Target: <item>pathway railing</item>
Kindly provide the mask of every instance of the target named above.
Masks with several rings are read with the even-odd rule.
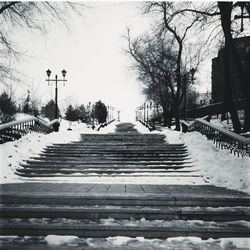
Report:
[[[98,131],[102,128],[106,127],[107,126],[116,120],[114,119],[112,120],[111,121],[102,123],[98,126],[97,131]]]
[[[37,117],[31,117],[29,118],[25,118],[21,120],[5,123],[0,125],[0,144],[1,144],[8,141],[12,141],[20,138],[24,135],[33,131],[46,134],[54,131],[54,124],[59,123],[58,119],[56,119],[50,122],[49,123],[42,119]]]
[[[150,132],[156,130],[156,128],[154,124],[153,123],[145,122],[139,119],[136,120],[138,121],[144,126],[149,129]]]
[[[250,156],[250,139],[227,130],[211,123],[203,119],[197,119],[190,123],[189,123],[185,121],[181,120],[182,128],[183,132],[193,131],[197,131],[205,135],[209,140],[213,140],[217,147],[221,148],[225,148],[235,155],[236,154],[239,156]]]

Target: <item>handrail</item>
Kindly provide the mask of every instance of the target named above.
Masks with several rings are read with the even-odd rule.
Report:
[[[9,123],[0,124],[0,130],[10,127],[21,124],[27,122],[35,121],[40,123],[41,124],[48,127],[52,126],[55,123],[60,121],[57,119],[55,119],[49,122],[45,122],[43,119],[36,117],[27,117],[29,118],[25,118],[15,121],[7,122]]]
[[[181,120],[181,123],[183,128],[183,132],[192,131],[197,131],[201,133],[206,135],[208,139],[213,140],[216,145],[222,148],[226,148],[230,150],[230,152],[237,153],[239,157],[239,155],[244,156],[250,156],[250,138],[247,138],[243,136],[227,130],[209,122],[203,119],[196,119],[191,123]]]
[[[36,121],[36,117],[27,117],[29,118],[25,118],[15,121],[13,121],[6,123],[0,125],[0,130],[13,126],[18,125],[22,123],[34,121]]]
[[[147,122],[141,121],[143,120],[138,119],[137,121],[138,121],[144,126],[149,129],[150,132],[156,130],[156,128],[154,124],[151,124]]]
[[[104,127],[109,125],[110,124],[116,120],[114,119],[108,122],[106,122],[99,124],[99,127],[97,129],[98,132],[101,128],[105,128]]]
[[[2,143],[13,140],[18,139],[23,135],[28,133],[32,131],[34,131],[42,133],[49,133],[53,131],[58,131],[59,125],[59,121],[60,120],[56,119],[50,122],[47,122],[40,118],[36,117],[27,117],[29,118],[24,118],[17,121],[14,121],[3,124],[0,125],[0,143]]]
[[[198,121],[203,124],[211,127],[212,128],[213,128],[223,134],[227,136],[233,138],[231,139],[237,140],[242,143],[245,144],[250,144],[250,138],[247,138],[241,135],[235,133],[231,131],[225,129],[214,124],[211,124],[211,123],[204,120],[199,119],[195,119]]]

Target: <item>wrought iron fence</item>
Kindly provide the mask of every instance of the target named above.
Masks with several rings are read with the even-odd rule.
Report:
[[[17,121],[14,121],[6,123],[0,125],[0,144],[4,143],[8,141],[12,141],[20,138],[24,135],[33,131],[46,134],[51,132],[54,131],[53,125],[59,121],[57,119],[52,121],[48,123],[42,119],[37,117],[32,117],[30,118],[25,118],[21,120]]]
[[[250,156],[250,138],[245,138],[245,137],[232,132],[220,127],[213,124],[205,120],[201,119],[197,119],[190,123],[189,123],[185,121],[181,121],[183,132],[193,131],[197,131],[205,135],[209,140],[213,140],[216,146],[223,149],[224,148],[230,150],[230,152],[237,155],[238,156]]]

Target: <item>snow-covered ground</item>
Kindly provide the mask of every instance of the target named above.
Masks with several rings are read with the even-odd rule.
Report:
[[[160,176],[136,177],[127,177],[122,175],[118,177],[106,176],[98,177],[93,175],[88,177],[77,177],[73,175],[70,177],[35,178],[31,181],[75,182],[88,183],[96,183],[147,184],[169,184],[212,185],[220,186],[243,191],[250,193],[250,176],[249,174],[250,160],[249,156],[243,158],[234,156],[227,150],[223,150],[216,147],[212,141],[208,141],[206,137],[197,132],[185,133],[165,129],[161,132],[166,135],[168,143],[185,143],[191,156],[192,163],[195,177],[188,175],[184,177]],[[72,131],[67,130],[70,122],[63,120],[58,133],[54,132],[48,135],[33,133],[27,134],[18,140],[0,145],[0,153],[1,163],[0,168],[1,174],[0,179],[0,183],[24,182],[31,180],[27,178],[23,178],[15,175],[14,170],[19,167],[22,163],[30,157],[35,156],[40,153],[42,149],[51,144],[56,143],[65,143],[73,141],[80,141],[80,133],[101,133],[99,134],[114,132],[116,127],[117,122],[112,123],[99,131],[93,130],[85,124],[75,122],[71,125]],[[148,129],[138,122],[135,127],[140,133],[149,133]],[[155,131],[151,133],[161,133]],[[196,176],[201,174],[201,178]]]
[[[0,237],[0,243],[9,243],[7,242],[16,243],[22,246],[28,246],[35,242],[36,246],[42,246],[46,249],[46,246],[55,247],[63,246],[73,250],[76,247],[82,247],[83,250],[86,247],[91,247],[94,249],[131,249],[140,249],[144,248],[148,250],[163,249],[180,249],[191,250],[195,249],[206,250],[248,250],[250,245],[250,239],[246,238],[227,238],[213,239],[203,240],[198,237],[173,237],[166,239],[146,239],[143,237],[139,237],[133,238],[121,236],[104,238],[80,238],[76,236],[68,235],[69,236],[52,235],[48,235],[45,237],[33,237],[27,236],[23,237],[13,236],[8,236]]]
[[[199,170],[199,173],[204,176],[203,178],[181,177],[177,178],[169,177],[95,177],[80,178],[74,177],[66,178],[37,179],[37,181],[58,181],[110,183],[117,183],[168,184],[209,184],[231,188],[244,191],[250,193],[250,180],[249,176],[250,158],[239,158],[233,155],[227,150],[223,150],[216,148],[213,142],[207,140],[206,137],[196,132],[188,133],[184,133],[165,129],[161,132],[166,135],[168,143],[185,143],[188,147],[189,152],[195,169]],[[196,237],[181,237],[169,238],[164,240],[158,239],[146,239],[142,237],[133,238],[125,237],[109,237],[105,239],[84,239],[73,236],[65,236],[49,235],[45,237],[27,237],[9,236],[0,237],[0,242],[21,242],[28,245],[35,241],[36,245],[40,241],[43,246],[65,246],[72,247],[83,246],[88,246],[96,248],[100,247],[106,249],[124,247],[134,249],[146,247],[149,249],[215,249],[221,250],[236,249],[249,249],[250,244],[250,240],[245,238],[210,239],[206,240],[202,240]],[[59,132],[46,135],[34,133],[28,134],[24,136],[19,140],[0,145],[0,159],[1,183],[22,182],[28,181],[28,179],[19,177],[14,174],[14,169],[18,167],[23,161],[29,159],[29,157],[37,155],[45,146],[55,143],[65,143],[73,141],[80,141],[80,133],[105,133],[114,132],[116,123],[113,123],[97,132],[93,130],[85,124],[81,123],[75,123],[71,126],[72,131],[67,130],[69,126],[68,121],[62,121]],[[135,128],[142,133],[149,133],[149,131],[138,122]],[[102,222],[105,223],[110,223],[109,219]]]
[[[81,133],[106,133],[113,132],[115,128],[115,122],[97,132],[96,130],[92,130],[90,126],[88,126],[84,123],[73,122],[71,126],[67,120],[62,120],[60,127],[60,131],[47,134],[42,134],[33,132],[26,135],[22,137],[18,140],[12,142],[8,142],[0,145],[0,183],[4,183],[23,182],[27,180],[16,175],[15,176],[14,170],[20,166],[24,161],[28,159],[32,156],[38,155],[45,147],[54,143],[68,143],[72,141],[79,141]],[[66,130],[70,127],[73,130]]]
[[[250,157],[238,157],[231,154],[229,150],[223,149],[218,149],[213,142],[209,140],[203,135],[197,132],[184,133],[167,129],[163,130],[163,132],[166,136],[169,143],[179,143],[184,142],[187,147],[193,161],[193,165],[199,169],[201,174],[205,177],[207,183],[218,186],[226,187],[232,189],[234,189],[246,192],[250,194]]]

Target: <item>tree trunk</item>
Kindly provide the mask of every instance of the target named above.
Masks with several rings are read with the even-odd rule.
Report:
[[[167,124],[168,128],[171,128],[172,119],[173,115],[173,109],[171,105],[169,112],[168,123]]]
[[[228,109],[230,113],[234,129],[234,132],[239,133],[241,132],[241,126],[239,120],[238,113],[235,106],[233,99],[232,91],[231,70],[230,65],[231,67],[230,61],[231,63],[230,50],[228,45],[226,42],[225,47],[224,56],[224,60],[225,80],[225,105],[226,109],[225,111],[226,113]]]
[[[246,104],[244,112],[245,113],[244,130],[246,132],[250,131],[250,69],[250,49],[247,54],[246,71],[246,80],[247,78],[246,85]]]
[[[179,106],[177,105],[176,104],[174,110],[175,124],[175,130],[180,131],[180,123],[179,110]]]
[[[232,45],[233,41],[231,33],[231,18],[232,6],[233,8],[232,2],[218,2],[218,6],[220,10],[221,16],[221,23],[225,38],[225,46],[223,58],[224,59],[225,79],[225,105],[229,111],[231,115],[233,125],[235,133],[240,133],[241,131],[241,126],[239,120],[238,114],[233,100],[231,75],[232,77],[231,70],[232,60],[231,62],[232,54]]]

